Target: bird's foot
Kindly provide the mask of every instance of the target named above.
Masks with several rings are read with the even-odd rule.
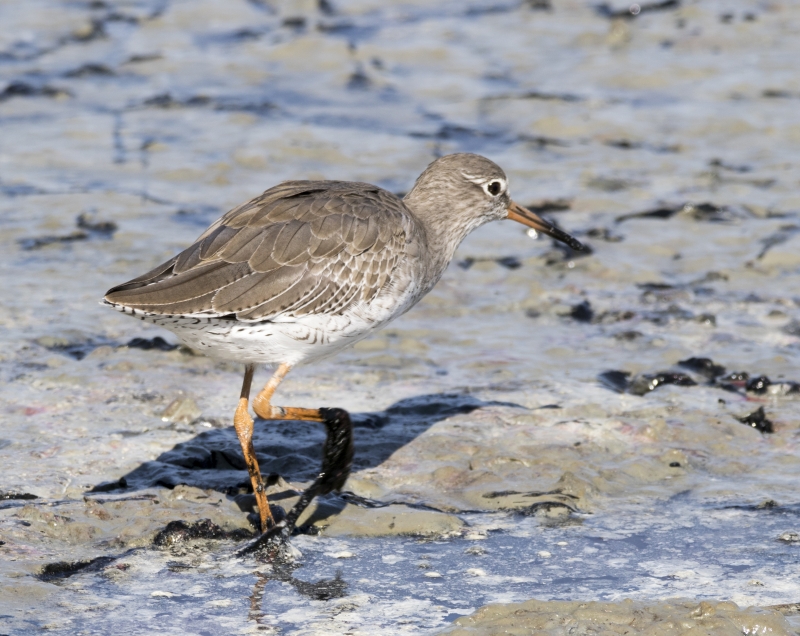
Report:
[[[260,535],[238,551],[237,556],[246,556],[252,554],[259,560],[275,563],[284,563],[293,561],[296,552],[288,542],[294,527],[282,521]]]
[[[313,411],[325,423],[327,435],[323,451],[323,463],[317,478],[301,495],[299,499],[283,519],[238,552],[239,556],[256,553],[257,557],[272,562],[293,560],[293,550],[288,541],[301,516],[316,496],[341,489],[350,473],[353,454],[353,426],[348,413],[342,409],[324,408]]]

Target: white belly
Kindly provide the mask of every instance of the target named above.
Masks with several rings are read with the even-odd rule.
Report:
[[[250,323],[200,315],[160,315],[115,305],[114,309],[171,330],[186,345],[211,357],[239,362],[274,366],[285,363],[291,366],[312,362],[328,357],[366,337],[371,332],[381,328],[410,308],[421,296],[408,289],[398,295],[396,290],[379,295],[369,304],[357,303],[341,315],[280,316],[270,321]]]

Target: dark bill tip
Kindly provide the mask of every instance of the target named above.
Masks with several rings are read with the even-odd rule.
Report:
[[[582,243],[572,236],[560,229],[556,227],[541,217],[520,205],[511,201],[508,207],[508,218],[523,224],[547,235],[565,244],[575,251],[584,251],[586,248]]]

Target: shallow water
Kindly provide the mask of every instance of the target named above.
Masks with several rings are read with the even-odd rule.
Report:
[[[2,408],[0,492],[39,498],[0,500],[0,612],[10,634],[38,629],[107,631],[213,633],[215,629],[326,632],[432,633],[487,602],[527,600],[717,599],[764,607],[798,602],[797,544],[778,540],[782,533],[798,531],[798,380],[800,277],[798,166],[798,2],[685,2],[625,18],[628,3],[536,2],[181,2],[56,3],[0,3],[0,363]],[[221,213],[283,179],[323,177],[369,181],[403,193],[434,156],[457,151],[483,152],[507,170],[514,199],[541,209],[593,248],[588,257],[567,252],[504,222],[481,228],[466,240],[439,286],[409,314],[330,362],[294,371],[279,392],[283,404],[338,405],[356,414],[356,459],[350,498],[324,501],[311,519],[327,530],[293,540],[302,553],[293,576],[307,582],[340,574],[347,587],[338,599],[310,600],[266,565],[232,559],[234,541],[181,547],[177,556],[149,547],[168,521],[209,518],[227,531],[249,528],[243,468],[229,427],[241,370],[175,349],[125,347],[135,338],[173,337],[96,305],[105,290],[174,255]],[[264,472],[282,474],[278,497],[313,477],[323,433],[310,425],[257,423],[256,444]],[[57,584],[35,578],[48,563],[113,558]],[[678,364],[695,356],[726,367],[716,378]],[[738,421],[760,408],[775,432],[763,433]],[[770,386],[724,379],[731,371],[770,378]],[[170,404],[181,405],[184,415],[163,421]],[[677,382],[642,394],[655,378]],[[472,545],[486,547],[485,556],[463,554]]]

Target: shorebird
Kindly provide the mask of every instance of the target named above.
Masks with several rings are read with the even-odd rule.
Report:
[[[324,359],[355,343],[409,310],[438,282],[462,240],[476,228],[492,220],[512,219],[580,250],[580,242],[509,198],[507,176],[498,165],[479,155],[461,153],[442,157],[429,164],[404,199],[369,183],[335,181],[286,181],[221,216],[189,248],[147,273],[108,291],[103,302],[122,312],[173,331],[187,346],[214,357],[244,363],[244,381],[233,420],[256,499],[262,533],[289,537],[299,516],[315,496],[341,489],[349,474],[353,454],[352,426],[348,413],[342,409],[285,407],[272,405],[273,394],[291,368]],[[249,413],[251,384],[257,364],[278,368],[251,404],[255,413],[265,420],[311,420],[327,427],[321,471],[291,511],[277,523],[271,514],[252,441],[255,422]]]

